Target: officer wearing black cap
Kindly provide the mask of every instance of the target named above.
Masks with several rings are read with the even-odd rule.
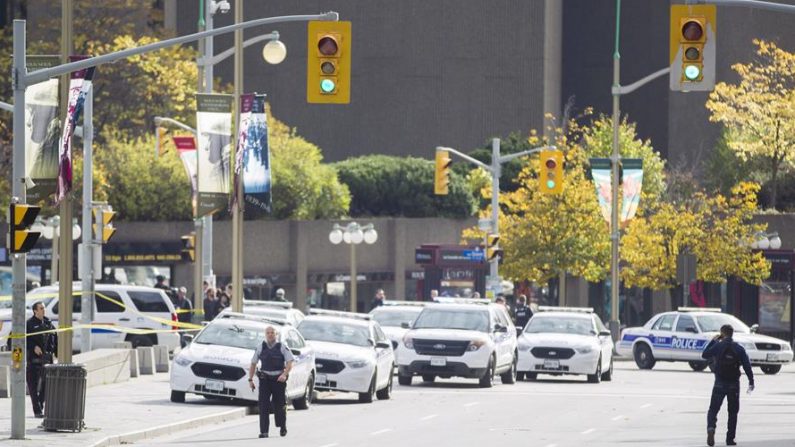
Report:
[[[266,330],[265,340],[257,348],[252,358],[249,370],[249,383],[252,390],[256,388],[254,380],[255,370],[259,381],[259,398],[258,398],[260,429],[259,438],[268,438],[269,424],[269,409],[273,408],[275,425],[280,427],[280,436],[286,436],[287,432],[286,425],[286,383],[294,361],[294,356],[288,348],[278,341],[276,328],[269,326]],[[260,370],[256,371],[257,363],[260,363]]]

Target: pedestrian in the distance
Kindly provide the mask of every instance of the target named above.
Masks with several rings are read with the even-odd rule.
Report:
[[[209,287],[206,292],[206,296],[203,301],[204,315],[204,321],[212,321],[216,317],[219,312],[219,303],[216,297],[216,293],[215,288]]]
[[[383,289],[378,289],[371,303],[371,310],[381,306],[384,304],[385,297],[385,293]]]
[[[187,289],[183,286],[178,289],[175,302],[175,308],[177,312],[177,318],[180,323],[191,323],[193,315],[193,311],[191,301],[186,297]],[[180,327],[180,339],[181,347],[185,348],[184,334],[185,327]]]
[[[37,302],[32,305],[33,315],[26,323],[27,343],[27,370],[26,379],[28,390],[31,400],[35,417],[42,418],[45,400],[45,365],[53,363],[54,354],[57,350],[57,335],[53,332],[55,328],[51,322],[45,315],[45,308],[42,302]]]
[[[260,431],[259,438],[267,438],[269,430],[269,409],[273,409],[275,426],[280,427],[280,436],[284,437],[287,433],[286,422],[286,383],[295,358],[289,349],[278,341],[278,333],[274,327],[270,326],[266,328],[266,339],[258,346],[252,358],[249,370],[249,384],[252,390],[256,389],[254,378],[255,373],[259,380],[259,391],[258,400]],[[260,369],[256,370],[259,362]]]
[[[738,413],[739,409],[740,377],[740,365],[745,372],[749,383],[748,392],[754,391],[754,380],[751,365],[745,349],[732,339],[734,331],[732,325],[723,325],[720,330],[720,334],[711,340],[702,353],[702,357],[712,363],[715,379],[709,408],[707,416],[707,442],[708,446],[714,446],[714,439],[717,423],[717,415],[725,397],[728,407],[728,426],[726,438],[726,445],[736,445],[735,439]]]
[[[527,305],[527,299],[525,295],[519,295],[516,302],[515,315],[515,324],[517,328],[523,329],[526,325],[528,321],[532,318],[533,314],[532,310]]]
[[[273,299],[274,301],[283,302],[287,302],[285,291],[284,289],[280,288],[276,290],[275,295]]]

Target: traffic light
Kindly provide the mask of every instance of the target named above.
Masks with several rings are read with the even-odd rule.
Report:
[[[193,262],[195,261],[195,232],[192,232],[189,234],[181,237],[182,245],[181,255],[183,260]]]
[[[336,104],[350,104],[351,58],[351,22],[345,21],[310,21],[308,25],[307,76],[307,103]]]
[[[716,5],[672,5],[670,12],[670,89],[677,91],[710,91],[714,89],[715,81],[716,47]]]
[[[499,259],[503,257],[503,250],[498,246],[500,238],[499,234],[487,234],[486,261],[491,261],[495,259]]]
[[[167,140],[166,136],[167,132],[166,128],[157,126],[156,131],[156,139],[155,144],[156,152],[155,150],[157,156],[162,156],[167,150],[166,144]]]
[[[103,206],[94,206],[92,209],[92,215],[94,222],[92,226],[95,243],[106,244],[115,234],[116,230],[112,223],[113,219],[115,218],[116,212],[112,211],[112,208]]]
[[[448,188],[450,180],[450,167],[452,163],[452,158],[447,150],[437,149],[435,161],[434,188],[434,194],[439,195],[448,195]]]
[[[563,185],[563,154],[561,151],[549,150],[545,150],[540,153],[539,185],[541,193],[548,194],[558,194],[562,193]]]
[[[9,207],[9,232],[7,236],[7,247],[11,253],[24,253],[29,252],[40,236],[41,232],[33,232],[29,230],[39,212],[41,207],[15,203],[11,203]]]

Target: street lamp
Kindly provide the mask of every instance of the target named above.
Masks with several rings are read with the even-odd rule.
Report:
[[[777,232],[767,233],[761,232],[755,233],[755,240],[751,244],[751,249],[759,249],[763,250],[772,249],[777,249],[781,248],[782,242]]]
[[[350,245],[351,249],[350,263],[351,261],[350,274],[351,289],[350,292],[350,312],[357,312],[357,278],[355,254],[355,246],[363,242],[369,245],[374,244],[377,240],[378,236],[373,224],[368,224],[363,226],[355,222],[351,222],[345,227],[335,223],[332,230],[329,234],[329,239],[332,244],[337,245],[343,242]]]
[[[31,227],[31,231],[40,232],[44,238],[52,240],[51,261],[51,283],[55,283],[58,279],[58,255],[55,249],[58,246],[60,234],[60,216],[56,215],[46,219],[37,219]],[[77,219],[74,217],[72,229],[72,240],[76,240],[80,238],[82,233],[81,228],[77,223]]]

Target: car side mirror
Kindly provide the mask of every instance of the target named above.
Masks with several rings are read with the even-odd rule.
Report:
[[[192,343],[194,339],[194,335],[192,334],[184,334],[183,336],[183,340],[184,340],[186,344],[188,344]]]
[[[410,323],[408,322],[401,322],[401,328],[406,329],[410,329]]]
[[[750,328],[750,332],[753,333],[757,333],[759,329],[759,325],[757,324],[753,324]]]
[[[503,333],[507,332],[507,327],[503,326],[499,324],[496,324],[494,330],[494,332]]]
[[[297,356],[300,355],[301,355],[301,351],[298,349],[292,349],[290,350],[292,354]]]
[[[696,334],[698,333],[698,331],[695,327],[691,326],[685,328],[685,332],[688,332]]]
[[[378,348],[388,349],[388,348],[392,347],[392,342],[382,341],[377,343],[376,343],[375,347]]]
[[[610,331],[600,331],[598,335],[601,337],[610,337],[612,335]]]

